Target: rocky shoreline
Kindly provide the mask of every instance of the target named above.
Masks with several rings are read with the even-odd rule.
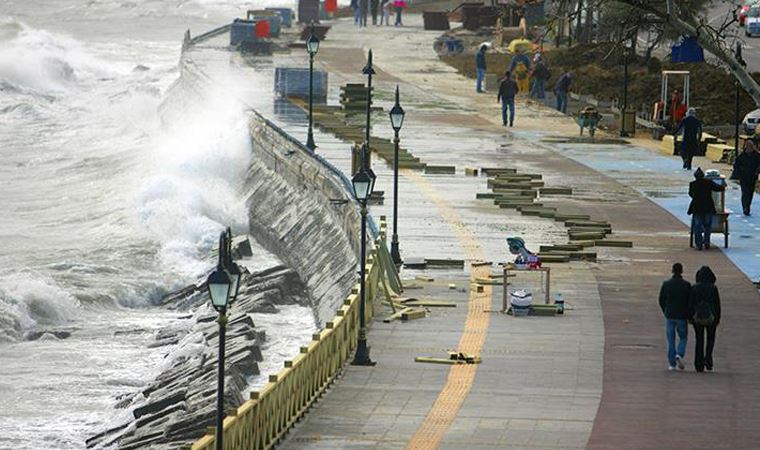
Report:
[[[156,378],[141,390],[118,398],[115,408],[129,411],[128,418],[86,440],[87,448],[113,447],[124,450],[150,447],[154,449],[174,449],[185,448],[205,432],[205,427],[214,425],[215,415],[218,339],[217,314],[209,304],[205,281],[164,297],[163,307],[189,312],[187,317],[166,327],[156,333],[153,347],[172,346],[165,355],[166,366]],[[250,313],[277,313],[279,305],[296,304],[307,306],[311,304],[305,285],[295,271],[281,264],[261,271],[244,274],[238,299],[230,310],[227,331],[225,365],[225,404],[232,407],[243,403],[246,399],[251,377],[259,374],[258,362],[262,361],[261,347],[266,335],[254,325]]]

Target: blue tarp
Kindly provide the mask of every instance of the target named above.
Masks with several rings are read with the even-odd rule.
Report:
[[[704,52],[702,48],[698,43],[696,38],[692,37],[687,37],[683,36],[671,48],[671,62],[675,63],[682,62],[704,62]]]

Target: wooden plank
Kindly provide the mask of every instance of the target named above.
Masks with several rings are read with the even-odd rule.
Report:
[[[418,309],[408,308],[407,311],[401,313],[401,321],[408,321],[423,318],[426,316],[426,311],[423,309]]]
[[[613,240],[609,240],[604,239],[604,240],[595,240],[595,246],[602,247],[625,247],[629,248],[633,247],[632,241]]]

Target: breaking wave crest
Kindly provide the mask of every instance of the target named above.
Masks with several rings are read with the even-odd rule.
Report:
[[[19,340],[25,332],[36,327],[51,325],[58,325],[75,319],[80,306],[79,302],[70,294],[58,286],[51,280],[27,273],[19,273],[0,277],[0,342]]]
[[[78,82],[113,76],[118,73],[117,68],[91,56],[79,42],[71,38],[32,28],[20,22],[7,18],[0,20],[0,85],[21,90],[28,90],[43,94],[50,94],[65,91],[75,86]]]

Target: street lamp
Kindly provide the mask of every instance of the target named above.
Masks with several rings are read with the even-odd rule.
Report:
[[[313,107],[313,66],[314,58],[318,51],[319,47],[319,41],[314,32],[314,25],[312,22],[311,27],[311,32],[310,36],[307,40],[306,45],[307,51],[309,55],[309,117],[307,141],[306,145],[310,150],[314,151],[316,147],[313,136],[313,117],[312,113]]]
[[[367,210],[367,203],[373,191],[376,178],[373,172],[367,167],[365,158],[359,171],[353,176],[352,181],[355,196],[361,206],[361,248],[360,255],[360,309],[359,313],[360,323],[359,334],[356,352],[352,365],[372,366],[376,363],[370,360],[369,348],[367,344],[365,316],[366,304],[365,274],[366,264],[366,232]],[[366,147],[364,147],[362,152],[366,154]]]
[[[227,235],[232,233],[228,229],[221,233],[219,241],[219,254],[217,268],[208,276],[207,285],[209,294],[212,305],[219,314],[217,321],[219,325],[218,375],[217,398],[216,436],[215,441],[216,450],[223,450],[224,391],[224,376],[225,342],[227,318],[226,313],[228,308],[235,300],[238,293],[241,274],[238,266],[232,260],[229,249],[231,240]]]
[[[366,120],[366,132],[365,141],[368,147],[370,146],[370,118],[372,98],[372,76],[376,73],[373,67],[373,56],[371,48],[368,53],[368,58],[366,66],[363,68],[362,73],[368,76],[367,97]]]
[[[399,133],[403,124],[405,113],[399,102],[399,88],[397,84],[395,95],[395,104],[389,114],[392,127],[394,131],[394,198],[393,221],[393,232],[391,246],[391,254],[394,264],[399,265],[403,262],[400,256],[397,227],[398,211],[398,181],[399,159]]]
[[[621,124],[620,137],[629,137],[628,133],[626,129],[627,122],[626,121],[626,114],[628,106],[628,68],[629,58],[632,47],[632,40],[627,38],[624,42],[624,81],[623,104],[621,112]]]
[[[735,80],[735,134],[734,157],[734,162],[738,156],[739,150],[739,138],[740,116],[739,108],[740,94],[740,85],[738,80]],[[735,56],[737,61],[742,67],[746,67],[746,63],[743,59],[742,54],[742,47],[740,42],[737,42]]]

